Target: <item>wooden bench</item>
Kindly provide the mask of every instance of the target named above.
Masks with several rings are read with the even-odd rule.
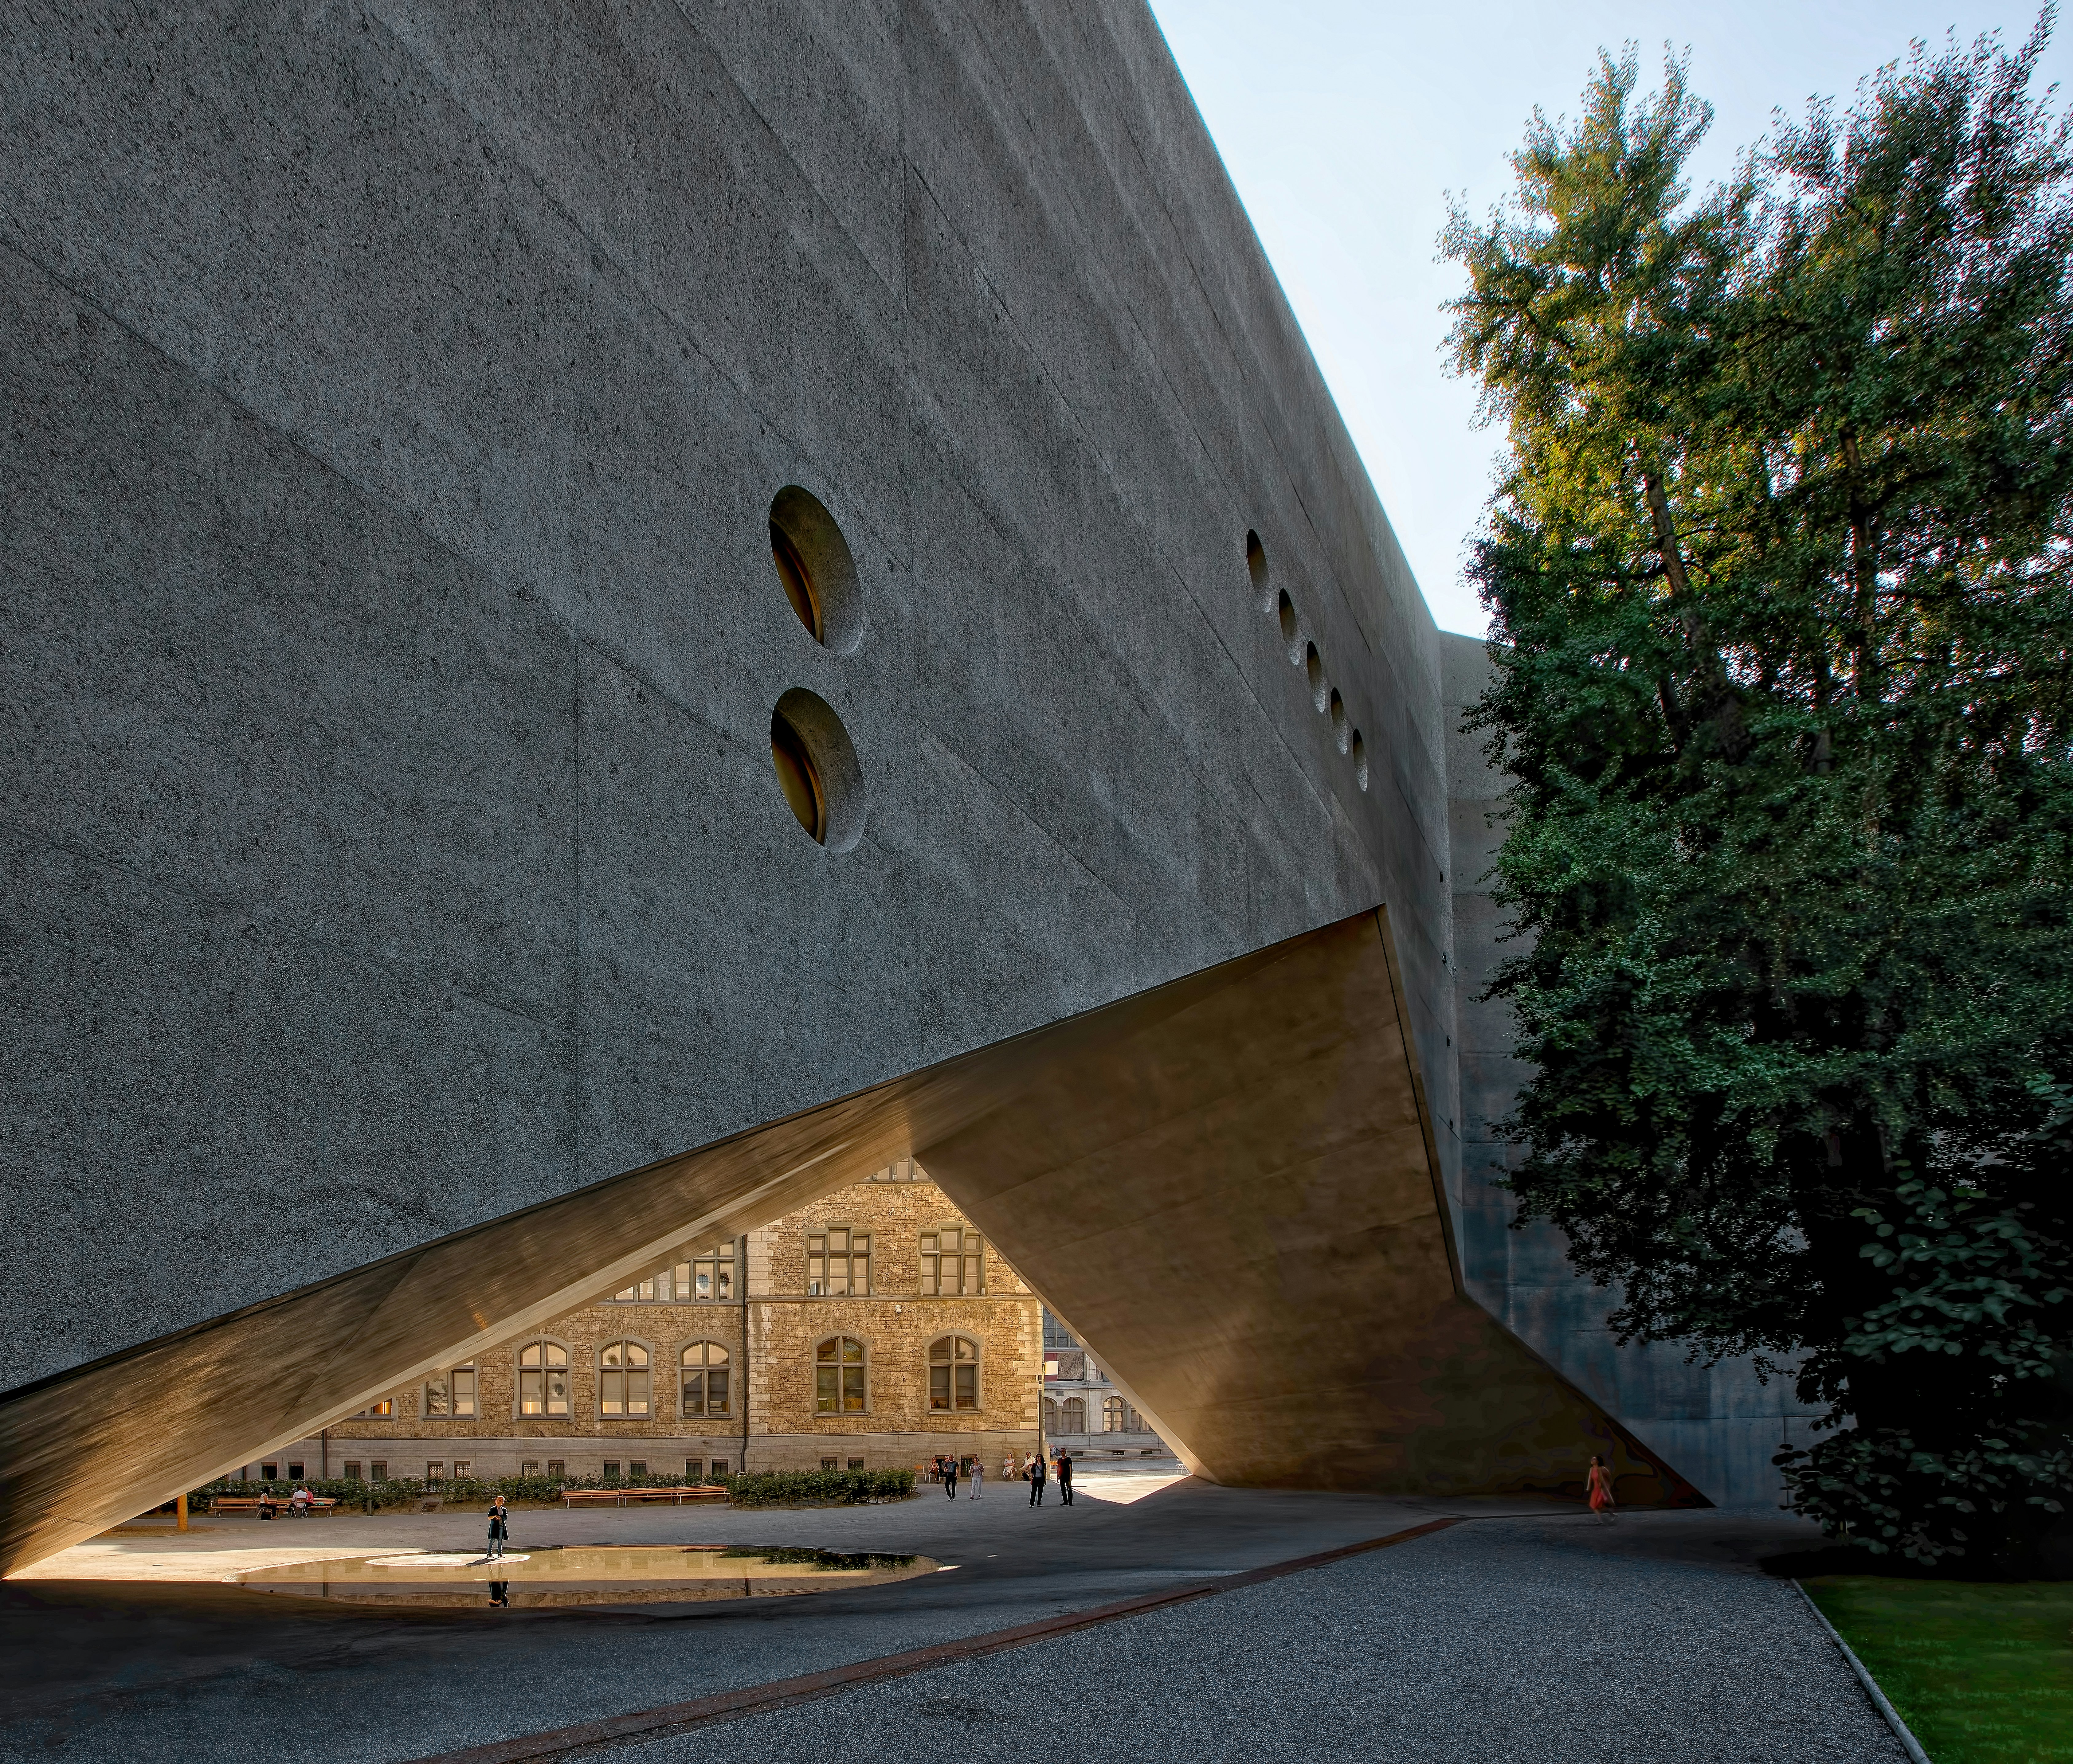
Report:
[[[212,1496],[209,1510],[216,1513],[258,1512],[262,1508],[278,1512],[295,1511],[291,1498],[267,1495],[254,1497],[237,1496]],[[329,1513],[339,1506],[336,1497],[314,1497],[302,1510],[308,1513]]]
[[[723,1483],[674,1487],[610,1488],[595,1490],[563,1490],[563,1497],[567,1506],[608,1504],[617,1505],[636,1502],[661,1502],[674,1503],[703,1501],[726,1501],[730,1492]]]

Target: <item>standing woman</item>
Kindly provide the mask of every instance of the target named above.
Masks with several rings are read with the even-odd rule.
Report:
[[[982,1497],[984,1473],[984,1465],[983,1454],[974,1457],[970,1477],[971,1488],[969,1498],[975,1500]]]
[[[1033,1506],[1041,1504],[1047,1480],[1047,1469],[1041,1455],[1031,1455],[1027,1472],[1030,1486],[1029,1506]]]
[[[1588,1473],[1586,1487],[1590,1510],[1605,1523],[1612,1523],[1616,1516],[1614,1510],[1616,1506],[1610,1472],[1595,1453]]]
[[[505,1498],[501,1494],[496,1496],[488,1515],[488,1523],[487,1557],[500,1559],[505,1556],[505,1544],[508,1537],[507,1515]]]
[[[942,1458],[942,1481],[947,1498],[954,1501],[960,1468],[958,1458],[953,1454]]]

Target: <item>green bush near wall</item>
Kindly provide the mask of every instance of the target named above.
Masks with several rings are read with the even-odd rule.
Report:
[[[337,1499],[340,1508],[372,1512],[385,1508],[414,1506],[427,1494],[438,1494],[448,1506],[486,1506],[500,1493],[507,1501],[550,1503],[560,1498],[564,1489],[593,1490],[621,1486],[666,1487],[714,1486],[704,1478],[656,1475],[628,1478],[517,1477],[498,1478],[449,1478],[435,1484],[415,1478],[376,1482],[331,1478],[303,1481],[223,1478],[190,1493],[190,1509],[205,1512],[216,1495],[290,1497],[298,1486]],[[916,1493],[914,1473],[909,1469],[869,1471],[769,1472],[720,1478],[736,1506],[764,1506],[814,1503],[851,1503],[909,1498]]]

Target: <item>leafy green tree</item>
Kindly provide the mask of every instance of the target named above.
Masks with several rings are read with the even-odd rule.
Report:
[[[1514,1115],[1521,1214],[1560,1226],[1583,1271],[1622,1288],[1621,1332],[1789,1368],[1831,1424],[1811,1451],[1782,1455],[1795,1504],[1840,1535],[1926,1560],[2021,1550],[2047,1528],[2073,1488],[2068,1431],[2073,1010],[2073,162],[2068,125],[2030,93],[2050,14],[2019,52],[1987,39],[1881,69],[1845,114],[1819,103],[1744,157],[1733,180],[1694,197],[1684,171],[1711,117],[1673,61],[1659,93],[1638,97],[1636,59],[1603,57],[1574,124],[1534,117],[1508,204],[1481,221],[1457,209],[1442,245],[1469,272],[1450,340],[1510,437],[1509,462],[1470,566],[1493,620],[1494,682],[1472,717],[1518,780],[1495,881],[1523,935],[1492,989],[1515,1007],[1534,1072]]]

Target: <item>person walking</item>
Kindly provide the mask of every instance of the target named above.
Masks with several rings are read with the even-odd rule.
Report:
[[[984,1473],[983,1457],[975,1457],[970,1478],[971,1487],[969,1498],[977,1500],[982,1497]]]
[[[960,1467],[958,1458],[954,1454],[942,1459],[942,1480],[947,1498],[954,1500]]]
[[[1047,1479],[1047,1471],[1041,1456],[1032,1454],[1027,1472],[1030,1486],[1029,1505],[1032,1507],[1041,1504]]]
[[[1590,1510],[1605,1523],[1613,1523],[1616,1516],[1616,1503],[1610,1472],[1597,1454],[1593,1453],[1587,1476],[1586,1489]]]
[[[508,1536],[507,1511],[505,1497],[501,1494],[496,1496],[488,1514],[488,1527],[486,1559],[501,1559],[505,1555],[505,1544]]]
[[[1061,1451],[1056,1467],[1061,1506],[1073,1505],[1073,1459],[1070,1453]]]

